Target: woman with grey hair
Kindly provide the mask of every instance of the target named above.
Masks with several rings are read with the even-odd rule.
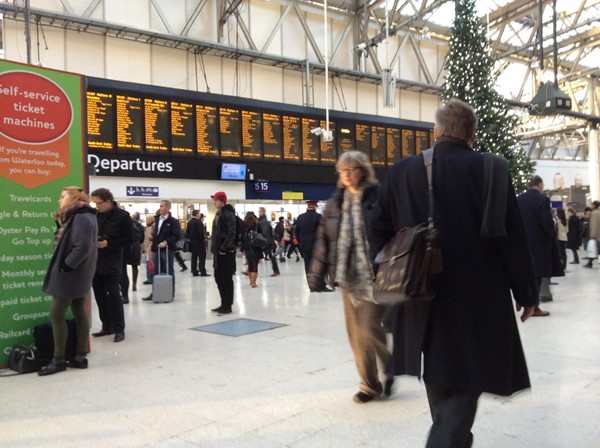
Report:
[[[339,175],[336,191],[328,201],[318,230],[310,272],[308,276],[309,286],[313,289],[320,287],[327,275],[332,287],[341,286],[347,331],[360,381],[359,391],[354,395],[353,400],[358,403],[365,403],[374,399],[383,394],[389,397],[393,381],[393,376],[386,374],[385,387],[380,381],[377,361],[379,357],[380,365],[387,366],[389,355],[387,348],[385,331],[380,323],[386,308],[373,302],[373,284],[374,272],[372,262],[373,257],[367,239],[368,231],[367,227],[368,217],[377,198],[378,185],[373,168],[368,158],[364,153],[354,150],[343,153],[336,164],[336,169]]]

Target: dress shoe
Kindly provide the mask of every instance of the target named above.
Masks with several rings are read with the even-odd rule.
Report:
[[[280,275],[280,273],[278,272],[271,274],[271,277],[275,277]]]
[[[128,304],[129,302],[129,298],[124,296],[121,299],[123,304]]]
[[[205,272],[205,273],[200,274],[201,277],[208,277],[211,275],[209,274]]]
[[[152,300],[153,296],[151,293],[149,296],[141,298],[143,299],[141,300],[148,301]]]
[[[394,378],[392,377],[390,377],[385,380],[384,389],[383,393],[385,397],[390,397],[392,393],[392,387],[394,383]]]
[[[38,373],[39,376],[45,376],[53,374],[60,372],[65,371],[67,367],[65,361],[60,362],[52,361],[51,363],[46,366],[42,367],[42,368]]]
[[[88,367],[88,361],[86,357],[78,357],[76,356],[74,360],[68,362],[67,365],[70,368],[87,369]]]
[[[194,273],[192,273],[193,278],[194,277],[196,277],[200,276],[200,274],[196,272]]]
[[[114,338],[114,342],[120,342],[124,340],[125,339],[125,335],[124,332],[116,332]]]
[[[222,306],[219,306],[219,307],[211,309],[212,312],[220,312],[222,308]]]
[[[114,334],[114,331],[106,330],[101,330],[101,331],[93,333],[92,332],[92,336],[96,337],[100,337]]]
[[[232,309],[230,308],[222,308],[218,313],[218,315],[223,315],[232,313]]]
[[[376,397],[374,397],[363,392],[357,392],[353,397],[353,401],[357,403],[366,403],[373,400]]]
[[[549,302],[553,301],[553,298],[550,296],[540,296],[539,298],[540,302]]]
[[[569,262],[569,264],[579,264],[579,261],[571,261],[573,262]]]
[[[536,307],[533,314],[531,315],[534,317],[545,317],[550,315],[550,313],[546,311],[541,310],[539,307]]]
[[[144,285],[148,285],[152,284],[152,282],[148,280],[147,280],[143,282]]]

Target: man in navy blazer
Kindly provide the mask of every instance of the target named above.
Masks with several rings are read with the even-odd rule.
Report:
[[[518,196],[517,200],[522,217],[533,262],[538,298],[533,316],[541,317],[548,316],[550,313],[539,308],[539,295],[541,282],[544,277],[548,278],[552,277],[553,272],[552,262],[553,258],[552,247],[555,243],[554,222],[551,213],[551,208],[549,198],[541,193],[544,189],[543,179],[539,176],[535,175],[530,179],[527,191]]]

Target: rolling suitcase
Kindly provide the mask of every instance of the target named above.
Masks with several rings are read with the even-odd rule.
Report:
[[[153,284],[152,299],[154,303],[166,303],[174,301],[173,280],[173,276],[166,273],[165,274],[161,273],[161,257],[159,252],[158,257],[158,267],[157,274],[154,275],[153,280]],[[168,248],[166,248],[166,259],[168,264]],[[168,272],[168,265],[166,271]]]

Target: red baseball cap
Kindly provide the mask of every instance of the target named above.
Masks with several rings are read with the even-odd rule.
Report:
[[[214,200],[218,200],[224,203],[227,203],[227,196],[225,192],[219,191],[212,195],[211,194],[211,198]]]

